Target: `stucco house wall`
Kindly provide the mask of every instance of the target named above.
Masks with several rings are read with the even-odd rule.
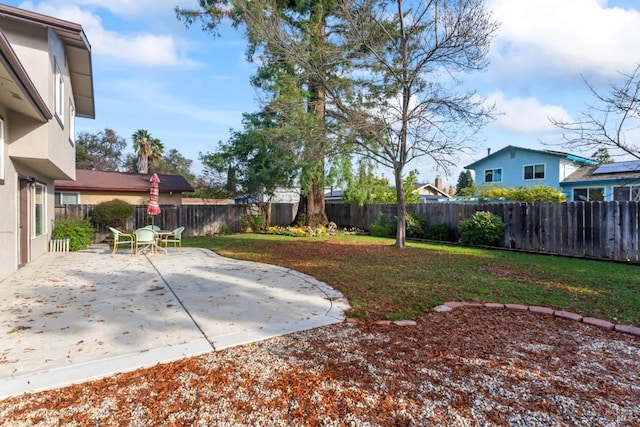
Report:
[[[92,191],[83,191],[78,193],[78,204],[84,204],[95,205],[109,200],[119,199],[133,205],[142,205],[149,202],[149,193],[131,192],[114,192]],[[159,204],[164,205],[182,205],[182,200],[181,193],[170,194],[162,193],[159,196]]]
[[[73,179],[75,175],[75,146],[73,138],[75,116],[93,118],[95,114],[94,105],[90,46],[80,25],[0,4],[0,75],[4,87],[0,94],[0,114],[2,143],[0,177],[0,234],[2,241],[0,248],[0,281],[7,277],[19,268],[47,251],[54,217],[54,179]],[[74,86],[77,81],[83,81],[80,92],[76,91]]]

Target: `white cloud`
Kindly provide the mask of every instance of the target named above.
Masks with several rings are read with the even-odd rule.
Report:
[[[501,22],[492,53],[494,63],[499,62],[501,66],[514,70],[551,69],[570,74],[593,72],[612,77],[618,71],[627,71],[640,61],[640,10],[609,7],[607,0],[488,0],[488,7],[493,10],[495,18]]]
[[[58,6],[53,3],[45,2],[35,4],[31,2],[24,2],[20,7],[58,18],[81,24],[92,47],[92,52],[96,55],[103,55],[108,57],[126,61],[130,64],[138,64],[148,66],[161,66],[192,65],[194,64],[180,57],[174,38],[169,35],[159,35],[146,33],[132,34],[125,34],[105,29],[99,16],[72,4]]]
[[[70,0],[49,0],[49,3],[54,5],[55,9],[73,4],[82,6],[103,8],[108,10],[115,15],[131,17],[135,16],[164,15],[173,15],[175,6],[186,8],[197,8],[197,2],[193,0]],[[25,2],[29,4],[34,2]]]
[[[516,98],[506,99],[502,92],[496,92],[487,97],[487,103],[495,103],[498,114],[497,121],[492,124],[501,129],[521,133],[531,133],[550,132],[558,129],[550,122],[549,118],[565,121],[572,121],[568,112],[562,107],[555,105],[543,105],[535,98]]]

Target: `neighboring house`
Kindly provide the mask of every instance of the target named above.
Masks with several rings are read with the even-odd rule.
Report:
[[[420,203],[433,202],[441,201],[449,199],[451,196],[444,191],[442,187],[442,180],[440,177],[436,177],[435,184],[416,184],[415,190],[420,197]]]
[[[560,183],[561,191],[566,194],[568,201],[640,201],[640,161],[626,161],[628,162],[609,163],[593,166],[584,166],[575,171]]]
[[[560,190],[560,182],[583,166],[596,166],[597,162],[590,159],[562,152],[547,150],[536,150],[512,146],[508,146],[464,167],[475,172],[475,182],[478,187],[484,184],[501,186],[507,188],[536,185],[546,185]]]
[[[235,199],[219,199],[199,198],[201,197],[195,198],[186,198],[182,197],[182,205],[235,205]]]
[[[342,190],[330,188],[329,189],[325,189],[325,195],[324,193],[325,202],[338,203],[343,202],[342,198],[343,192],[343,190]]]
[[[81,25],[0,4],[0,202],[0,240],[0,280],[4,279],[23,265],[47,252],[54,215],[54,179],[71,180],[75,178],[75,156],[74,125],[75,117],[95,118],[95,114],[91,49]]]
[[[420,197],[420,203],[443,201],[443,199],[449,199],[450,197],[442,188],[442,179],[438,176],[434,184],[415,184],[415,190]],[[329,189],[325,189],[325,202],[335,203],[339,203],[343,202],[342,196],[344,191],[331,188]],[[395,190],[394,186],[387,189]]]
[[[146,204],[149,200],[151,174],[133,174],[117,172],[111,172],[88,170],[76,170],[76,180],[55,180],[55,204],[95,204],[116,199],[122,200],[134,205]],[[183,176],[158,174],[160,180],[159,187],[159,205],[182,205],[182,192],[193,192],[194,190]]]
[[[269,202],[272,203],[287,203],[292,204],[299,203],[300,199],[300,188],[292,188],[276,187],[273,194],[269,197],[266,193],[261,193],[258,199],[250,195],[243,195],[235,198],[235,204],[249,204],[262,202],[263,203]]]

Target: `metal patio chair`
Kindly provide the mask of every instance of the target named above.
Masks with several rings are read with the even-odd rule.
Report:
[[[178,227],[169,234],[165,236],[163,236],[162,243],[166,249],[169,243],[173,243],[174,247],[177,251],[182,252],[181,237],[185,227]]]
[[[113,235],[113,247],[112,256],[115,255],[119,246],[128,246],[132,254],[133,254],[135,243],[135,236],[132,234],[124,233],[117,229],[109,227],[109,229]]]
[[[147,248],[150,248],[150,253],[155,254],[157,251],[157,235],[155,231],[149,228],[139,228],[134,231],[135,239],[135,254],[138,255]]]

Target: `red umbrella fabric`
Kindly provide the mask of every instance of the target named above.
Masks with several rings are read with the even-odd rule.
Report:
[[[158,176],[155,172],[150,179],[150,195],[149,202],[147,208],[147,213],[152,216],[161,214],[161,210],[158,202],[159,200],[159,185],[160,180]]]

